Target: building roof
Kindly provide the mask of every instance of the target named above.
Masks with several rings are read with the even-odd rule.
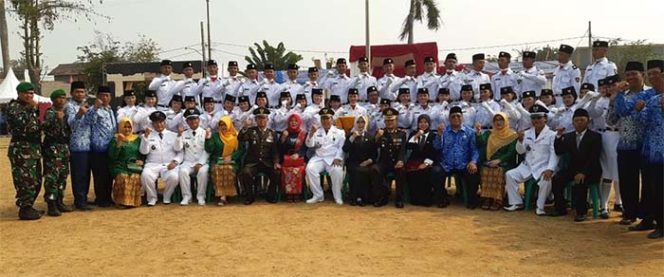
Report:
[[[85,66],[85,63],[72,63],[68,64],[60,64],[55,68],[48,73],[48,75],[56,76],[71,75],[78,75],[82,74],[83,67]]]
[[[106,74],[112,74],[133,75],[139,73],[158,73],[160,68],[160,62],[154,62],[150,63],[114,63],[106,65]],[[184,61],[173,61],[173,71],[180,74]],[[193,65],[194,73],[201,72],[202,61],[190,61]]]

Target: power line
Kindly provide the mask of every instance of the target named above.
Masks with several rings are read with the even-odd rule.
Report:
[[[191,51],[181,54],[173,56],[172,56],[165,59],[172,59],[192,54],[198,54],[194,51]]]
[[[212,48],[211,50],[215,52],[219,52],[224,53],[235,56],[242,57],[242,58],[246,56],[241,54],[230,52],[231,51],[227,51],[219,49]]]
[[[537,44],[554,42],[570,40],[584,37],[582,36],[580,37],[573,37],[556,39],[539,41],[530,42],[514,43],[510,44],[494,45],[486,46],[468,47],[464,48],[444,49],[440,49],[439,52],[456,51],[472,50],[483,49],[488,49],[505,47],[522,46],[520,45]]]

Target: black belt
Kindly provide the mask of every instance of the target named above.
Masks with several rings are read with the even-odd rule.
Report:
[[[168,105],[158,104],[157,105],[158,107],[162,107],[169,108],[169,106]]]
[[[616,128],[612,128],[608,127],[609,128],[598,129],[599,132],[609,131],[613,131],[617,132],[620,131]]]

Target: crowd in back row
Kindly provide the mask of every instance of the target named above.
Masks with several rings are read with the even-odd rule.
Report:
[[[264,178],[269,179],[266,194],[267,201],[276,202],[281,194],[294,202],[305,191],[312,191],[306,203],[322,202],[321,174],[328,176],[336,203],[343,204],[342,185],[347,174],[350,204],[382,206],[388,203],[391,180],[396,182],[395,206],[402,209],[406,194],[413,205],[446,207],[449,202],[444,185],[446,178],[454,176],[468,208],[515,211],[524,208],[518,185],[524,182],[538,185],[536,215],[567,215],[567,201],[573,200],[577,221],[585,221],[587,210],[586,198],[589,188],[597,188],[601,218],[609,218],[608,200],[612,186],[616,187],[616,209],[624,213],[620,224],[630,225],[641,217],[642,221],[630,229],[641,230],[655,229],[650,237],[662,237],[661,206],[663,140],[661,102],[663,61],[647,61],[647,73],[652,89],[644,85],[645,66],[639,62],[628,62],[624,82],[616,73],[615,65],[606,60],[607,42],[596,41],[592,50],[596,61],[588,67],[582,80],[579,70],[568,60],[574,49],[564,44],[560,48],[560,67],[555,70],[552,89],[544,89],[545,77],[534,65],[534,52],[524,52],[524,71],[515,74],[508,67],[511,57],[505,51],[499,54],[500,71],[489,78],[483,71],[483,54],[473,55],[473,69],[468,72],[455,72],[456,56],[450,53],[445,59],[446,74],[436,75],[434,58],[424,58],[425,73],[415,78],[415,62],[406,61],[406,77],[393,76],[393,59],[384,59],[385,76],[378,81],[368,73],[369,59],[360,58],[358,76],[347,78],[345,59],[337,60],[337,73],[319,78],[316,68],[309,68],[309,80],[303,86],[296,82],[298,65],[289,65],[289,82],[276,84],[272,65],[265,65],[265,79],[258,81],[256,67],[250,64],[246,70],[247,80],[238,76],[237,62],[229,61],[230,78],[217,77],[217,63],[208,61],[208,77],[194,82],[190,63],[183,65],[184,80],[170,80],[171,61],[162,61],[161,74],[151,82],[142,105],[138,105],[133,91],[125,91],[122,107],[115,111],[110,107],[111,95],[109,87],[99,87],[94,105],[88,108],[86,87],[80,82],[72,83],[69,102],[65,91],[52,92],[53,105],[41,123],[37,122],[30,84],[18,85],[19,98],[6,109],[13,137],[9,151],[21,219],[37,219],[42,214],[31,207],[41,188],[40,158],[43,154],[45,189],[49,216],[71,210],[61,201],[70,163],[75,207],[80,210],[93,209],[86,199],[92,170],[97,206],[139,206],[145,190],[148,207],[157,203],[156,179],[164,179],[163,203],[170,203],[176,196],[183,206],[192,202],[192,179],[199,205],[212,200],[223,206],[231,196],[242,194],[245,204],[253,203]],[[555,210],[545,212],[545,202],[553,194]],[[566,200],[563,192],[571,182],[574,197]]]

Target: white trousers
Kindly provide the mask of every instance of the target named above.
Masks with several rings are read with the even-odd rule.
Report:
[[[600,133],[602,137],[602,150],[600,154],[600,162],[602,170],[602,179],[609,179],[615,181],[619,180],[617,160],[617,147],[620,137],[618,132],[612,131],[605,131]]]
[[[174,191],[178,184],[178,166],[169,171],[167,168],[167,164],[161,164],[149,163],[145,165],[141,174],[141,182],[143,187],[146,192],[148,202],[156,202],[158,198],[157,194],[156,179],[161,178],[166,184],[163,196],[165,203],[170,203],[170,199]]]
[[[506,189],[508,196],[509,205],[522,205],[523,201],[522,196],[518,193],[519,184],[529,180],[533,178],[530,167],[522,163],[518,167],[508,171],[505,175],[506,181]],[[547,181],[540,179],[537,184],[540,188],[538,193],[538,197],[536,205],[538,209],[544,210],[546,200],[551,191],[551,180]]]
[[[185,162],[179,166],[179,182],[183,198],[191,200],[192,199],[191,184],[191,176],[194,171],[193,167],[197,163]],[[206,193],[208,178],[208,173],[209,165],[205,164],[200,168],[195,176],[197,180],[197,193],[196,198],[200,201],[204,201],[206,197]]]
[[[343,180],[343,166],[337,166],[327,165],[323,159],[317,157],[313,157],[308,162],[306,166],[306,174],[308,182],[314,198],[320,199],[324,199],[324,193],[320,181],[320,172],[326,171],[330,176],[332,184],[332,190],[335,201],[342,201],[341,187]]]

